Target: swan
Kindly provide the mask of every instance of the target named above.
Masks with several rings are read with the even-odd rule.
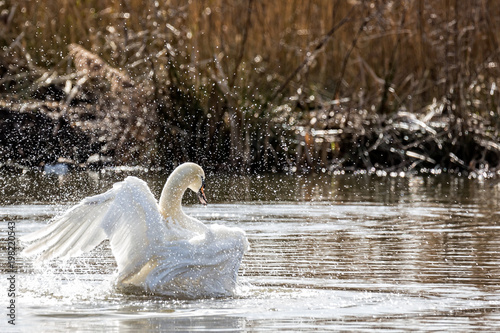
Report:
[[[183,212],[181,205],[183,194],[188,188],[197,193],[201,203],[207,205],[207,200],[204,192],[205,176],[203,169],[195,163],[184,163],[177,167],[168,178],[158,203],[146,183],[137,177],[130,176],[118,183],[105,193],[86,198],[42,228],[21,238],[22,242],[30,243],[23,251],[24,256],[37,256],[37,260],[64,259],[77,256],[93,249],[106,239],[109,240],[112,253],[117,263],[117,275],[115,286],[127,292],[137,292],[181,298],[200,298],[230,296],[234,293],[237,283],[237,274],[243,256],[249,247],[245,232],[239,228],[219,225],[206,225]]]

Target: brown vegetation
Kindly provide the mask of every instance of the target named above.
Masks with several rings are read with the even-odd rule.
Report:
[[[500,96],[500,9],[493,0],[383,1],[300,0],[271,2],[262,0],[150,1],[21,1],[0,1],[0,93],[4,107],[35,99],[56,101],[58,113],[73,127],[87,134],[96,150],[87,153],[104,161],[111,157],[114,164],[173,165],[185,160],[197,161],[208,168],[246,171],[329,170],[337,168],[413,170],[440,168],[462,171],[481,169],[497,170],[500,162],[499,128]],[[86,163],[81,155],[76,162]],[[78,159],[72,155],[58,158]]]

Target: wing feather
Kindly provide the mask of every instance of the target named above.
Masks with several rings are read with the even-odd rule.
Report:
[[[61,257],[67,258],[75,254],[91,250],[98,245],[107,237],[99,226],[103,214],[109,208],[109,204],[113,199],[114,195],[111,190],[105,193],[85,199],[46,226],[32,233],[21,237],[22,242],[35,242],[23,250],[23,253],[29,256],[39,255],[38,260],[47,260]],[[70,248],[67,246],[75,243],[78,241],[80,249],[74,248]],[[79,237],[78,240],[74,238]]]
[[[69,210],[45,227],[31,234],[22,237],[23,242],[33,242],[22,253],[31,256],[37,255],[40,260],[74,257],[93,249],[106,239],[110,239],[111,249],[116,260],[121,275],[128,275],[141,267],[153,254],[158,238],[165,234],[165,224],[159,211],[157,202],[146,183],[135,177],[128,177],[123,181],[116,184],[108,191],[102,194],[87,198]]]

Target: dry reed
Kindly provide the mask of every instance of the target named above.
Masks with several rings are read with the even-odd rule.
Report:
[[[77,44],[99,59],[118,75],[134,82],[133,104],[137,107],[152,109],[150,124],[157,123],[149,133],[143,133],[144,140],[157,140],[157,163],[176,163],[184,159],[203,161],[219,169],[224,166],[246,170],[290,169],[301,160],[294,131],[299,125],[307,131],[335,129],[335,117],[342,112],[356,119],[358,112],[381,119],[369,123],[375,126],[402,111],[418,115],[429,115],[429,105],[436,115],[447,115],[451,123],[449,135],[464,138],[468,128],[481,118],[494,141],[498,136],[498,115],[500,111],[499,68],[500,9],[493,0],[381,1],[300,0],[271,2],[262,0],[146,1],[133,0],[119,1],[7,0],[0,3],[0,92],[7,98],[27,98],[33,91],[33,82],[49,71],[61,76],[73,74],[73,69],[67,65],[71,55],[78,68],[78,53],[68,51],[68,45]],[[324,166],[337,155],[333,145],[323,144],[316,148],[319,158],[309,163]],[[323,110],[324,118],[315,117],[317,110]],[[354,131],[366,131],[359,125]]]

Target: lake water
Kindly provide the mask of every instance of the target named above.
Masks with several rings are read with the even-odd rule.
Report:
[[[228,332],[253,331],[319,331],[334,330],[371,331],[375,329],[458,331],[500,331],[500,185],[494,180],[460,178],[445,175],[397,177],[370,175],[228,177],[211,175],[207,180],[208,207],[197,206],[194,195],[187,194],[185,212],[208,224],[215,223],[241,227],[247,234],[252,247],[244,258],[239,275],[241,284],[235,297],[218,299],[180,300],[119,294],[112,287],[116,267],[107,244],[80,258],[38,266],[17,254],[15,258],[16,326],[8,325],[9,289],[7,251],[8,225],[15,225],[16,237],[37,229],[54,216],[86,196],[102,192],[131,173],[146,180],[158,197],[166,177],[158,172],[122,172],[117,170],[97,173],[71,173],[65,176],[48,176],[41,173],[7,174],[0,175],[1,262],[0,287],[0,331],[73,332],[204,331]]]

